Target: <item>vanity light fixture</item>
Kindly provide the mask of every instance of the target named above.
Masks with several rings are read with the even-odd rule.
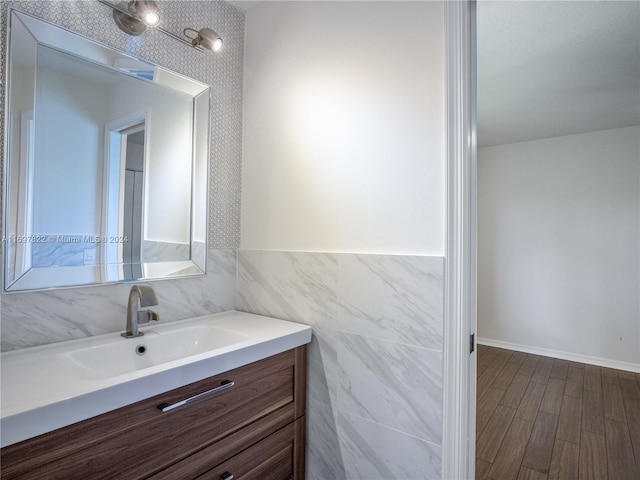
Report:
[[[216,32],[209,28],[205,27],[197,31],[191,28],[185,28],[182,34],[191,39],[191,43],[195,48],[200,47],[214,51],[218,51],[222,48],[223,42],[221,37]],[[197,33],[195,37],[190,37],[187,33],[188,31]]]
[[[114,4],[106,0],[96,0],[100,3],[109,7],[113,10],[113,16],[117,25],[121,30],[129,35],[137,36],[143,33],[148,26],[152,27],[177,40],[193,47],[197,50],[203,52],[207,50],[217,51],[221,50],[223,43],[222,38],[213,30],[207,27],[197,30],[190,28],[184,28],[183,33],[186,39],[172,33],[159,26],[161,18],[159,9],[155,1],[151,0],[131,0]],[[196,36],[191,36],[186,32],[193,32]]]
[[[160,13],[157,4],[152,0],[131,0],[128,2],[121,2],[114,6],[113,11],[113,17],[118,27],[127,34],[137,36],[144,32],[147,26],[156,27],[160,22]]]

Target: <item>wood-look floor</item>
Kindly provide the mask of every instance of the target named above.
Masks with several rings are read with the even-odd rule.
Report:
[[[640,374],[478,345],[476,479],[510,480],[556,480],[560,479],[599,480],[640,480]]]

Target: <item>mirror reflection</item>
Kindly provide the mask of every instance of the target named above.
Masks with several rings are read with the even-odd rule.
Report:
[[[22,13],[12,11],[9,49],[9,107],[6,137],[9,164],[5,174],[5,290],[22,290],[200,274],[205,273],[206,183],[208,147],[209,90],[207,86],[130,57]]]

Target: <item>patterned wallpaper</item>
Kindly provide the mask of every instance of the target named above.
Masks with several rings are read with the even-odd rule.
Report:
[[[179,35],[186,26],[197,29],[207,26],[218,32],[224,40],[224,48],[219,52],[199,52],[158,31],[148,30],[139,37],[129,36],[119,30],[112,18],[112,10],[94,0],[24,0],[20,1],[0,0],[0,60],[2,87],[0,99],[0,137],[4,136],[5,65],[7,13],[10,6],[143,59],[211,85],[212,89],[210,186],[209,207],[209,248],[238,248],[240,240],[241,146],[242,132],[242,86],[244,39],[244,14],[232,6],[222,1],[179,0],[161,0],[157,2],[162,14],[162,27]]]

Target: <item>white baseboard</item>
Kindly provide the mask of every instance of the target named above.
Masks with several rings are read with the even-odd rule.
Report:
[[[525,345],[478,337],[477,343],[483,345],[534,354],[542,356],[546,356],[576,362],[594,365],[632,372],[640,373],[640,364],[636,364],[632,363],[572,353]]]

